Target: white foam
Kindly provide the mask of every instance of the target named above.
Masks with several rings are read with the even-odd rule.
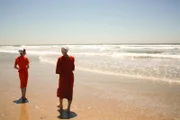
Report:
[[[106,72],[98,70],[95,70],[83,68],[77,68],[84,71],[93,72],[101,74],[113,75],[120,76],[128,77],[132,78],[136,78],[144,80],[144,79],[147,80],[151,80],[164,82],[171,83],[176,83],[180,84],[180,81],[171,79],[161,78],[147,77],[148,76],[136,75],[128,74],[120,73]]]
[[[117,47],[121,45],[114,45],[112,48],[112,45],[110,46],[107,45],[103,47],[102,45],[100,48],[100,45],[95,45],[93,49],[92,47],[91,49],[92,45],[86,45],[88,46],[83,45],[79,48],[79,46],[72,46],[68,45],[70,46],[70,50],[72,49],[71,53],[75,55],[96,56],[109,56],[118,58],[119,57],[137,57],[142,58],[140,57],[147,58],[151,57],[154,58],[165,58],[180,59],[180,52],[179,50],[171,52],[172,51],[167,52],[165,51],[162,53],[135,53],[123,51],[119,51],[119,52],[117,51],[122,49]],[[60,46],[25,46],[23,47],[27,49],[27,54],[34,55],[57,55],[61,54],[60,51]],[[0,52],[11,53],[18,53],[18,48],[20,47],[8,46],[4,46],[0,47]],[[81,49],[81,50],[76,51],[77,49]],[[129,46],[125,46],[127,47],[132,48]],[[176,48],[175,46],[171,48]],[[164,47],[167,48],[167,47],[168,46]],[[140,46],[143,47],[145,46]],[[140,49],[139,47],[138,49]],[[87,50],[88,48],[88,52]],[[50,49],[51,48],[53,49]],[[96,51],[93,51],[94,50]]]
[[[39,56],[40,63],[41,62],[43,62],[55,65],[57,63],[55,61],[47,59],[42,58],[44,57]]]
[[[153,54],[139,53],[114,53],[110,56],[115,57],[124,57],[122,56],[129,57],[137,57],[150,58],[148,57],[155,58],[167,58],[180,59],[180,55],[171,55],[157,54]]]
[[[100,74],[112,75],[121,76],[128,77],[136,79],[139,78],[137,79],[142,79],[158,81],[170,83],[176,83],[180,84],[180,81],[171,79],[161,78],[147,77],[148,76],[136,75],[128,74],[120,73],[106,72],[107,71],[94,70],[80,67],[76,66],[76,70],[77,69],[84,71],[93,72]],[[46,59],[41,57],[39,57],[40,62],[43,62],[48,63],[54,65],[56,65],[56,62],[55,61],[51,59],[50,61],[50,59]]]
[[[59,55],[60,53],[60,52],[46,51],[27,51],[27,54],[32,55]],[[7,53],[13,53],[17,54],[18,52],[18,50],[0,50],[0,52]]]

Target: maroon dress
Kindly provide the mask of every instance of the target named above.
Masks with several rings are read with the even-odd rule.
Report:
[[[57,62],[56,69],[56,74],[57,74],[61,75],[59,77],[59,85],[57,91],[57,97],[59,97],[61,99],[65,98],[69,100],[72,100],[73,93],[74,79],[74,74],[73,72],[75,68],[74,61],[74,57],[72,56],[66,57],[62,56],[60,57],[59,57]]]

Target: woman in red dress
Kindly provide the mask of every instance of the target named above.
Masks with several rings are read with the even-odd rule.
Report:
[[[74,74],[73,72],[75,68],[74,61],[74,57],[72,56],[70,56],[66,53],[68,52],[68,48],[61,47],[61,51],[63,55],[64,56],[60,56],[57,61],[56,70],[56,74],[59,74],[59,85],[57,91],[57,97],[59,97],[59,103],[58,108],[59,106],[62,111],[63,107],[63,98],[66,98],[68,101],[68,105],[67,110],[70,111],[70,109],[72,101],[73,94],[74,78]]]
[[[20,55],[21,56],[17,57],[14,64],[14,68],[18,70],[19,74],[20,81],[20,85],[22,96],[22,100],[26,100],[27,99],[26,96],[26,91],[28,80],[28,76],[29,62],[28,58],[24,55],[26,55],[26,50],[23,48],[22,47],[19,51]]]

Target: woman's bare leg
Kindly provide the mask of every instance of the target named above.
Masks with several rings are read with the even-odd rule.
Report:
[[[23,88],[23,98],[26,98],[26,88]]]
[[[68,100],[68,106],[67,110],[70,111],[70,107],[71,107],[72,100]]]
[[[58,107],[60,107],[60,109],[63,109],[63,99],[60,99],[59,97],[59,103]]]

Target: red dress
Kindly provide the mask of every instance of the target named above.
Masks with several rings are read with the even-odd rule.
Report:
[[[18,56],[20,57],[17,57],[15,61],[15,65],[18,65],[19,67],[19,71],[18,69],[20,81],[20,88],[26,88],[27,87],[28,77],[28,70],[26,66],[29,64],[29,61],[27,57],[23,56]]]
[[[59,58],[57,62],[56,69],[56,74],[57,74],[61,75],[59,77],[59,85],[57,91],[57,97],[59,97],[61,99],[65,98],[69,100],[72,100],[73,93],[74,79],[74,74],[73,72],[75,68],[74,61],[74,57],[72,56],[66,57],[63,56],[59,57]]]

